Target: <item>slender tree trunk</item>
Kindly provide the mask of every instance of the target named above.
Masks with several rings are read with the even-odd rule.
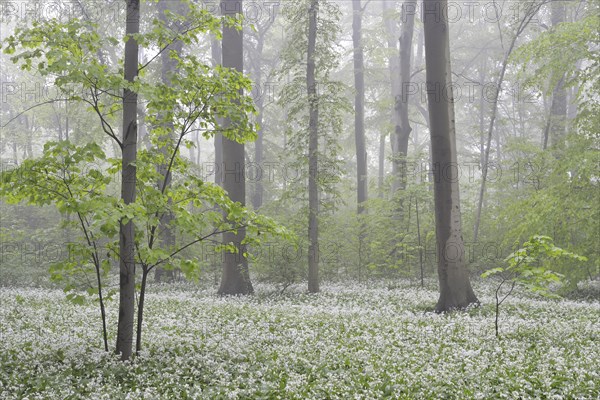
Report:
[[[142,273],[142,278],[140,290],[137,319],[136,340],[136,355],[140,353],[141,348],[142,340],[143,314],[144,310],[147,281],[148,273],[150,273],[144,265]]]
[[[399,121],[396,102],[401,96],[400,67],[400,59],[398,55],[398,48],[397,31],[394,20],[390,16],[394,11],[391,6],[392,2],[382,1],[383,13],[383,19],[387,40],[387,49],[388,67],[390,78],[391,94],[394,101],[394,105],[391,117],[393,130],[390,136],[390,142],[392,150],[392,174],[395,182],[399,172],[397,160],[398,159],[397,148],[397,140],[394,133],[399,129]],[[394,192],[396,183],[392,183],[392,192]]]
[[[165,51],[161,52],[161,79],[162,83],[168,86],[172,86],[171,75],[178,71],[177,60],[172,58],[170,54],[172,50],[176,52],[179,57],[181,55],[184,43],[178,40],[170,44]],[[161,215],[158,228],[158,234],[163,248],[168,249],[175,245],[175,236],[173,231],[170,226],[174,217],[172,211],[167,211]],[[157,184],[159,190],[165,192],[171,187],[172,175],[167,161],[171,155],[171,146],[165,145],[160,148],[161,153],[165,161],[157,166],[157,170],[161,176]],[[182,5],[179,1],[169,2],[165,0],[160,0],[158,4],[160,20],[167,26],[171,25],[167,16],[167,11],[177,14],[183,14]],[[160,283],[165,276],[171,282],[174,277],[174,270],[164,270],[161,266],[157,266],[155,270],[155,281]],[[163,125],[167,132],[169,145],[176,139],[173,120],[165,121]],[[177,23],[170,27],[177,31],[181,29],[180,24]],[[168,206],[172,206],[172,200],[169,198]]]
[[[358,252],[358,261],[359,281],[363,262],[364,244],[366,233],[366,226],[360,215],[365,212],[365,203],[368,198],[367,152],[366,150],[364,118],[365,108],[364,58],[362,40],[362,20],[363,10],[360,0],[353,0],[353,45],[355,96],[355,146],[357,161],[357,213],[359,217]]]
[[[357,213],[361,215],[364,211],[364,202],[366,202],[368,194],[367,157],[365,138],[364,113],[365,92],[364,73],[364,60],[362,40],[362,19],[363,11],[360,0],[353,0],[353,26],[354,64],[355,100],[355,142],[357,161]]]
[[[222,173],[221,169],[223,168],[223,148],[222,150],[223,136],[217,133],[214,137],[215,162],[214,169],[214,180],[217,185],[222,185]],[[211,36],[211,53],[213,66],[222,65],[222,54],[221,43],[213,36]]]
[[[479,119],[480,141],[480,164],[482,168],[485,161],[485,109],[486,103],[485,98],[482,93],[479,97]],[[481,83],[485,82],[486,76],[487,62],[487,58],[486,53],[484,50],[482,59],[483,59],[481,67],[480,65],[479,82]]]
[[[309,146],[308,150],[309,174],[308,184],[309,206],[308,237],[309,241],[308,262],[308,291],[311,293],[319,292],[319,260],[318,231],[319,198],[318,185],[318,127],[319,115],[318,102],[319,102],[316,85],[315,68],[316,37],[317,33],[317,22],[319,5],[318,0],[311,0],[309,12],[308,46],[307,57],[307,90],[309,105]]]
[[[560,78],[553,91],[550,116],[550,140],[553,147],[558,144],[563,140],[566,133],[567,105],[567,92],[564,85],[565,77],[563,74]],[[552,0],[551,11],[551,22],[553,27],[565,22],[565,11],[564,0]]]
[[[235,254],[226,252],[223,257],[221,285],[218,291],[219,295],[242,295],[254,293],[249,275],[247,258],[244,256],[245,248],[242,244],[246,233],[242,227],[237,233],[229,232],[223,234],[223,243],[233,243],[239,251]],[[245,158],[244,145],[222,137],[222,154],[223,158],[222,169],[222,187],[228,194],[231,200],[246,206],[246,192],[244,172]],[[243,31],[224,25],[222,40],[222,61],[223,67],[234,69],[239,72],[243,72]],[[225,16],[239,17],[242,12],[242,0],[223,0],[221,4],[221,10]],[[232,124],[230,120],[224,121],[225,126]]]
[[[491,106],[491,115],[489,125],[482,169],[482,179],[480,188],[474,227],[474,232],[473,239],[476,243],[478,237],[482,208],[488,171],[489,157],[491,142],[494,131],[494,127],[497,114],[499,96],[501,91],[509,59],[518,38],[535,15],[543,3],[543,2],[535,4],[523,3],[528,6],[522,20],[520,20],[519,25],[511,41],[508,49],[504,55],[499,76],[496,85],[496,89]]]
[[[451,87],[451,76],[449,34],[449,25],[445,19],[447,8],[447,0],[424,0],[424,13],[426,67],[426,78],[430,124],[431,143],[433,162],[437,171],[434,182],[435,215],[440,295],[436,308],[437,313],[457,309],[461,309],[478,301],[471,287],[468,271],[466,267],[464,245],[462,236],[458,179],[454,113],[454,108]]]
[[[116,353],[121,355],[121,360],[128,360],[132,354],[135,299],[135,236],[133,220],[126,221],[120,220],[119,246],[120,256],[120,275],[119,284],[120,292]],[[137,93],[125,88],[123,96],[123,127],[122,150],[122,174],[121,197],[125,205],[135,202],[136,194],[136,174],[137,142]],[[139,46],[133,35],[139,34],[140,14],[140,0],[127,0],[126,34],[129,38],[125,45],[124,70],[124,77],[129,82],[133,82],[138,74],[138,54]]]
[[[255,88],[254,92],[255,96],[254,99],[257,110],[257,124],[258,122],[257,138],[254,145],[254,160],[257,170],[263,170],[264,153],[263,124],[266,92],[263,86],[263,75],[262,71],[263,61],[263,52],[265,40],[265,36],[272,24],[270,22],[265,26],[258,27],[256,48],[248,49],[254,52],[254,58],[252,64],[253,77]],[[264,189],[263,183],[264,175],[255,176],[255,182],[252,197],[252,204],[255,211],[263,205]]]
[[[384,193],[384,180],[385,158],[385,152],[386,134],[379,134],[379,144],[378,167],[378,197],[383,199]]]
[[[392,138],[392,146],[394,153],[393,157],[395,168],[393,191],[404,190],[407,182],[406,159],[408,152],[409,137],[412,129],[409,120],[409,91],[411,70],[412,41],[414,29],[414,19],[415,11],[410,9],[417,6],[412,2],[406,2],[402,4],[401,23],[401,34],[399,40],[400,46],[399,50],[400,80],[399,92],[395,95],[395,129]]]
[[[417,225],[417,236],[419,251],[420,279],[421,287],[424,287],[424,274],[423,255],[423,251],[421,242],[420,219],[418,197],[415,196],[416,223]]]

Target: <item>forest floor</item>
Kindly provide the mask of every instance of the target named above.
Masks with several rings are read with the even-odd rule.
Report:
[[[280,296],[274,287],[258,285],[256,295],[248,298],[218,298],[212,289],[199,289],[191,285],[154,286],[147,300],[143,337],[144,349],[132,362],[122,363],[102,350],[101,327],[97,303],[71,304],[60,290],[0,288],[0,399],[189,399],[375,399],[388,398],[443,399],[496,399],[503,398],[600,399],[600,305],[599,301],[543,300],[516,294],[503,305],[500,327],[501,339],[495,338],[492,285],[477,283],[476,288],[483,306],[464,312],[438,316],[430,311],[438,297],[434,286],[423,290],[404,280],[392,287],[383,284],[365,285],[350,284],[324,285],[321,295],[307,295],[302,287],[292,288]],[[110,345],[114,347],[117,300],[108,302]]]

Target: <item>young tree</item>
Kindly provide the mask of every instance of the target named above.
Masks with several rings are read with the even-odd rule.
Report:
[[[123,360],[128,360],[132,353],[135,304],[135,231],[133,220],[129,219],[126,223],[122,218],[119,222],[120,227],[119,240],[119,288],[119,306],[116,351]],[[123,93],[123,124],[121,146],[122,150],[121,191],[121,198],[126,206],[136,201],[136,169],[137,147],[137,91],[125,86]],[[124,68],[124,76],[126,81],[133,85],[135,79],[138,75],[138,58],[139,46],[135,36],[139,33],[140,19],[140,0],[128,0],[126,12],[126,35],[128,39],[125,45]]]
[[[319,114],[317,88],[315,76],[315,60],[317,29],[317,20],[319,5],[319,0],[311,0],[309,10],[308,43],[306,77],[307,92],[309,104],[309,138],[308,155],[309,169],[308,186],[309,206],[308,237],[309,241],[308,260],[308,291],[312,293],[319,292],[318,227],[319,199],[317,178],[318,170],[318,132]]]
[[[280,79],[284,81],[278,102],[286,108],[286,153],[289,163],[300,171],[294,182],[284,183],[283,201],[289,201],[288,206],[292,210],[297,210],[298,229],[307,233],[308,243],[307,251],[309,292],[319,291],[319,220],[329,211],[333,211],[341,201],[338,185],[340,180],[339,171],[340,162],[338,141],[343,132],[343,112],[351,112],[352,108],[346,98],[349,88],[331,76],[339,65],[340,47],[338,43],[340,12],[339,4],[323,0],[304,0],[291,3],[283,11],[286,18],[286,28],[288,33],[281,57],[282,62],[278,69]]]
[[[233,243],[237,248],[236,252],[224,252],[221,283],[218,293],[222,295],[242,295],[254,293],[250,279],[244,243],[245,235],[245,229],[241,228],[236,232],[228,232],[223,235],[223,244]],[[244,172],[245,158],[244,144],[223,137],[222,142],[222,164],[221,168],[222,180],[222,186],[232,200],[244,206],[246,202],[246,189]],[[226,68],[231,68],[243,74],[243,31],[226,20],[223,26],[222,49],[222,65]],[[240,19],[242,15],[242,0],[223,0],[221,4],[221,11],[225,17]],[[232,121],[224,120],[224,127],[230,126]]]
[[[447,0],[425,0],[423,4],[423,13],[425,33],[426,75],[427,94],[430,119],[430,132],[433,164],[437,172],[434,182],[435,216],[440,297],[436,306],[436,312],[443,312],[455,309],[461,309],[478,302],[470,283],[468,271],[465,264],[465,255],[461,223],[455,130],[454,101],[452,94],[449,36],[449,26],[447,18]]]
[[[474,226],[473,240],[476,242],[478,238],[480,222],[488,170],[489,158],[493,133],[498,110],[498,105],[501,91],[511,54],[515,48],[516,42],[519,37],[537,13],[544,2],[534,3],[526,3],[525,13],[518,24],[515,32],[511,39],[510,43],[504,54],[496,84],[491,106],[491,113],[489,125],[487,133],[487,139],[485,149],[483,156],[482,175]]]
[[[100,50],[123,42],[115,37],[102,35],[77,20],[41,22],[30,28],[20,28],[6,40],[5,52],[14,55],[11,59],[25,70],[35,69],[43,78],[50,78],[68,100],[88,105],[99,121],[98,127],[124,151],[116,160],[107,158],[100,144],[92,143],[82,147],[69,142],[47,143],[42,158],[24,166],[0,183],[0,195],[16,202],[23,201],[38,205],[55,204],[59,211],[77,216],[70,226],[79,226],[80,238],[69,250],[77,259],[57,263],[55,275],[94,270],[98,278],[97,294],[102,301],[101,278],[109,273],[111,257],[120,261],[121,296],[118,326],[117,351],[125,361],[132,353],[135,288],[135,264],[141,268],[141,285],[138,298],[136,351],[140,350],[145,293],[148,274],[156,267],[180,268],[184,273],[197,271],[197,263],[192,259],[182,259],[184,250],[215,235],[247,229],[249,235],[243,239],[245,243],[258,244],[255,236],[269,234],[275,226],[265,219],[247,212],[240,202],[232,202],[221,189],[206,183],[188,171],[189,164],[178,155],[189,133],[200,127],[206,139],[218,132],[233,141],[241,142],[256,137],[249,115],[255,111],[250,98],[242,93],[251,89],[250,81],[234,69],[208,66],[193,55],[179,56],[176,51],[169,54],[177,60],[177,67],[170,76],[170,82],[163,82],[141,72],[175,42],[198,43],[201,33],[218,33],[221,21],[189,2],[186,17],[169,14],[170,18],[182,20],[186,18],[197,22],[177,32],[166,28],[160,20],[153,20],[148,33],[134,34],[139,27],[139,8],[134,4],[129,14],[125,56],[125,76],[116,64],[104,65],[96,55]],[[136,150],[137,114],[137,93],[144,95],[151,147],[144,150]],[[167,248],[158,239],[166,228],[177,230],[179,239],[174,248]],[[117,200],[106,187],[112,182],[111,175],[122,171],[122,195]],[[139,66],[136,53],[138,44],[158,50],[153,58]],[[174,173],[184,180],[167,185],[166,178]],[[161,223],[164,216],[173,213],[174,217],[168,227]],[[123,122],[122,139],[113,124]],[[101,167],[84,170],[89,162],[98,162]],[[240,23],[229,19],[225,24],[241,29]],[[165,140],[165,133],[176,132],[174,140]],[[220,248],[235,252],[236,248],[229,243]],[[116,117],[122,106],[124,110],[123,121]],[[157,171],[156,164],[166,164],[165,171]],[[66,291],[82,289],[72,285]],[[79,299],[80,295],[69,293],[71,298]],[[228,123],[224,126],[219,122],[226,119]],[[172,122],[173,132],[167,128]]]
[[[166,190],[170,187],[172,179],[172,175],[168,168],[167,159],[168,161],[169,147],[174,139],[174,124],[172,120],[167,118],[162,117],[165,121],[162,141],[164,144],[161,148],[163,158],[157,167],[161,177],[157,183],[157,187],[162,190]],[[182,40],[176,40],[165,49],[161,55],[161,82],[168,86],[171,86],[171,75],[176,73],[177,63],[177,59],[181,56],[183,45]],[[175,237],[170,225],[174,215],[169,211],[161,218],[160,223],[163,232],[162,239],[165,247],[172,247],[175,243]],[[159,18],[167,27],[169,20],[167,14],[168,12],[181,13],[182,5],[180,1],[169,2],[162,0],[158,2]],[[173,280],[173,270],[166,271],[161,267],[157,267],[155,271],[155,281],[160,282],[165,274],[169,280]],[[178,20],[171,28],[176,31],[180,31],[182,27]],[[169,10],[169,4],[173,4],[172,10]],[[170,55],[171,50],[175,52],[174,56]]]

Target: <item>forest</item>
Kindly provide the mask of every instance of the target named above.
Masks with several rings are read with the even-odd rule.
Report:
[[[0,399],[600,399],[600,0],[52,0],[6,0],[0,7]]]

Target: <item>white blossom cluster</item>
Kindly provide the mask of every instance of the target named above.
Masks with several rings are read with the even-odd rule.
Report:
[[[495,338],[492,288],[477,287],[483,306],[464,312],[438,315],[428,311],[436,302],[437,292],[403,285],[394,288],[348,284],[325,286],[319,296],[303,293],[301,287],[280,296],[269,286],[258,286],[256,296],[241,298],[218,298],[212,290],[202,290],[187,286],[153,288],[147,299],[143,335],[144,351],[126,364],[102,350],[99,310],[95,301],[82,306],[68,303],[61,290],[4,288],[0,292],[0,399],[372,399],[538,399],[600,399],[600,303],[533,299],[517,295],[504,303],[500,320],[501,339]],[[116,300],[108,302],[110,329],[116,325]],[[114,346],[115,332],[111,329],[109,345]]]

